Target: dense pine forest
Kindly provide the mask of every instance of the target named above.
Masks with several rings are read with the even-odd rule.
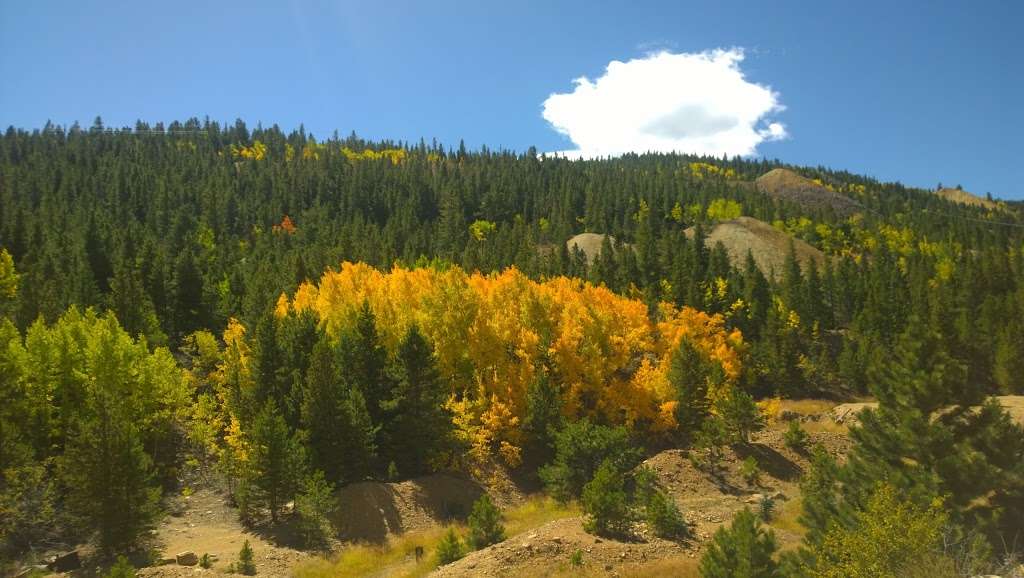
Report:
[[[180,471],[198,467],[222,479],[244,521],[260,525],[298,517],[311,541],[321,537],[333,489],[362,480],[396,480],[448,469],[483,478],[501,469],[564,500],[581,500],[597,534],[627,531],[609,496],[620,495],[671,535],[679,515],[636,469],[644,449],[692,448],[713,471],[717,447],[747,442],[780,398],[877,399],[878,409],[863,413],[846,460],[811,451],[814,468],[802,481],[804,545],[775,563],[768,553],[761,576],[875,576],[854,569],[864,541],[886,541],[880,516],[930,547],[893,553],[893,568],[931,561],[965,573],[1002,564],[1024,549],[1024,433],[989,396],[1024,394],[1024,216],[1013,202],[959,204],[927,191],[825,168],[793,167],[776,161],[655,154],[578,161],[526,152],[450,149],[435,143],[378,142],[199,121],[110,130],[98,118],[90,128],[49,126],[32,132],[10,128],[0,139],[0,479],[0,558],[11,560],[49,544],[92,540],[104,557],[138,551],[160,517],[162,496],[175,491]],[[770,271],[710,240],[717,225],[754,218],[792,239]],[[739,516],[701,565],[707,576],[731,576],[738,546],[771,548],[756,520]],[[777,168],[793,173],[843,204],[766,194],[755,182]],[[591,252],[566,241],[584,232],[604,235]],[[821,259],[800,259],[798,242],[821,251]]]

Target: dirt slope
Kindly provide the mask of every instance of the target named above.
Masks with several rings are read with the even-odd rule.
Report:
[[[810,210],[818,210],[831,209],[841,217],[847,217],[861,210],[859,205],[853,200],[843,195],[830,190],[790,170],[779,168],[772,170],[756,179],[755,184],[757,190],[773,198],[791,202]]]
[[[599,254],[605,237],[609,238],[610,242],[614,245],[616,241],[613,236],[596,233],[581,233],[570,238],[565,244],[571,256],[575,246],[578,247],[587,257],[588,264],[592,264]]]
[[[952,202],[993,210],[998,208],[998,204],[995,202],[960,189],[952,188],[942,188],[935,192],[936,195]]]
[[[473,502],[483,494],[484,488],[467,478],[443,474],[436,474],[398,483],[364,482],[349,485],[338,491],[339,507],[333,518],[341,540],[350,541],[381,543],[390,535],[433,527],[453,517],[463,517],[470,512]]]
[[[739,217],[738,219],[718,223],[707,235],[706,243],[708,247],[714,247],[716,243],[721,242],[729,254],[730,260],[735,266],[743,267],[748,251],[752,254],[757,265],[765,275],[778,277],[783,271],[783,266],[788,255],[791,240],[796,252],[797,259],[804,265],[813,260],[820,267],[824,264],[825,256],[821,251],[800,239],[796,239],[764,222],[750,217]],[[695,233],[694,228],[686,229],[687,236],[692,238]]]
[[[437,569],[431,576],[448,578],[480,576],[493,577],[572,575],[578,574],[615,576],[638,572],[648,575],[669,575],[696,564],[717,528],[731,521],[735,513],[745,507],[755,508],[760,495],[776,495],[776,507],[780,510],[798,494],[798,477],[808,464],[806,455],[786,449],[779,431],[765,431],[755,435],[752,444],[727,450],[719,473],[713,475],[695,467],[685,450],[666,450],[651,457],[643,463],[655,472],[661,485],[677,503],[691,527],[691,537],[674,542],[654,537],[641,523],[635,527],[633,540],[621,540],[597,537],[582,531],[583,518],[575,517],[558,520],[469,555],[457,562]],[[848,449],[848,441],[843,434],[820,432],[811,434],[811,443],[820,443],[839,457]],[[758,462],[763,473],[756,483],[748,484],[740,474],[740,462],[752,455]],[[783,547],[795,545],[801,536],[776,527],[777,538]],[[584,563],[582,570],[573,569],[569,559],[577,550],[581,551]]]

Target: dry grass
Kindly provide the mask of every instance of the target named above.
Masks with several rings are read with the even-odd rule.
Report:
[[[995,202],[962,190],[950,188],[944,188],[933,193],[936,195],[952,202],[959,203],[967,205],[980,207],[991,210],[997,209],[1000,206]]]
[[[543,525],[557,519],[572,517],[582,514],[579,508],[575,503],[569,504],[561,504],[555,499],[545,496],[536,496],[530,498],[521,505],[506,512],[504,516],[504,520],[507,536],[513,536]]]
[[[803,537],[807,530],[799,523],[799,517],[802,512],[802,502],[799,497],[795,497],[785,501],[784,500],[776,510],[769,525],[773,528]]]
[[[355,578],[377,573],[386,568],[393,569],[388,575],[406,578],[419,578],[432,572],[438,565],[435,555],[437,546],[449,527],[454,527],[460,535],[465,535],[465,525],[458,524],[426,530],[406,533],[392,538],[384,545],[355,544],[346,547],[330,559],[319,559],[308,562],[296,568],[294,575],[298,578]],[[580,511],[575,504],[564,505],[551,498],[538,496],[526,500],[523,504],[504,513],[506,535],[511,536],[525,532],[554,520],[578,515]],[[415,562],[414,553],[417,547],[422,547],[426,555],[419,562]]]
[[[616,569],[623,578],[659,578],[667,576],[678,578],[699,578],[699,558],[690,558],[686,556],[672,556],[640,565]],[[601,565],[588,563],[585,557],[583,565],[578,567],[571,566],[567,561],[550,574],[545,574],[553,578],[606,578],[610,573]]]
[[[781,401],[781,409],[791,411],[803,415],[809,415],[822,414],[828,412],[838,404],[834,401],[819,399],[785,399]]]
[[[674,556],[649,563],[638,568],[626,570],[621,574],[624,578],[655,578],[669,576],[680,578],[696,578],[700,576],[699,569],[699,558],[690,558],[686,556]]]
[[[393,575],[408,578],[415,578],[425,576],[438,567],[434,552],[448,528],[439,527],[431,530],[407,533],[391,539],[384,545],[355,544],[347,547],[330,560],[326,559],[318,559],[302,565],[295,569],[294,575],[298,578],[354,578],[378,572],[383,568],[401,565],[407,566],[396,571]],[[427,554],[417,563],[414,558],[415,547],[423,547]],[[457,525],[457,529],[463,533],[464,528]]]
[[[849,429],[847,425],[837,423],[831,419],[826,417],[816,421],[809,421],[800,424],[806,432],[810,434],[817,433],[835,433],[845,435],[849,433]]]

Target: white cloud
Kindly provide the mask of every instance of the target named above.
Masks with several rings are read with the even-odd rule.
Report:
[[[630,152],[678,152],[717,155],[753,155],[759,143],[787,138],[785,126],[769,117],[784,109],[777,94],[768,87],[747,81],[738,65],[745,56],[740,48],[693,53],[660,52],[626,62],[611,61],[602,76],[593,81],[584,77],[575,80],[576,87],[571,93],[553,94],[543,103],[543,117],[559,132],[565,135],[579,148],[558,153],[568,156],[588,158],[619,155]]]

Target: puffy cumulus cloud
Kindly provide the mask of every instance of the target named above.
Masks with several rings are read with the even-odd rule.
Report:
[[[747,81],[738,64],[745,58],[741,48],[693,53],[660,52],[626,62],[611,61],[602,76],[593,81],[584,77],[575,80],[575,91],[563,94],[553,94],[543,103],[543,117],[558,131],[566,135],[578,148],[558,153],[567,156],[588,158],[619,155],[630,152],[677,152],[716,155],[752,155],[760,143],[785,138],[787,134],[784,125],[771,119],[772,115],[784,109],[777,94],[768,87]]]

